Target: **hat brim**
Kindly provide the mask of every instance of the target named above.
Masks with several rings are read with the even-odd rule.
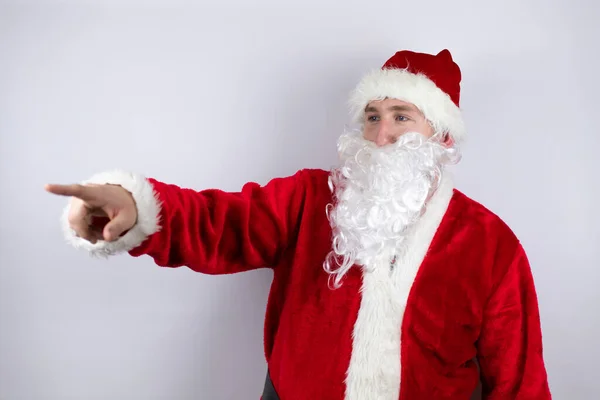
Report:
[[[425,75],[412,73],[404,69],[377,69],[365,75],[352,92],[349,101],[352,117],[355,122],[359,123],[363,121],[365,107],[372,101],[393,98],[414,104],[431,124],[436,132],[448,132],[456,143],[463,142],[466,137],[466,130],[461,111],[447,94]]]

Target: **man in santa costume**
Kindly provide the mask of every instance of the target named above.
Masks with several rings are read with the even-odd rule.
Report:
[[[551,399],[543,356],[540,320],[534,282],[524,249],[512,230],[496,215],[455,188],[447,167],[459,161],[459,146],[466,134],[459,106],[461,72],[447,49],[435,55],[405,51],[396,52],[382,67],[365,75],[351,95],[352,116],[361,128],[343,133],[338,144],[341,165],[331,171],[304,169],[289,177],[273,179],[264,186],[249,182],[236,194],[215,189],[195,191],[123,171],[104,172],[78,185],[47,185],[48,192],[72,197],[62,220],[69,243],[94,255],[107,256],[127,252],[133,256],[149,255],[157,265],[167,267],[185,266],[204,274],[228,274],[269,267],[274,273],[264,325],[264,349],[269,371],[263,399],[300,400],[402,400],[469,399],[481,378],[484,399]]]

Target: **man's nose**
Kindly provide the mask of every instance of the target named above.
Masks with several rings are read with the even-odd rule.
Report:
[[[393,142],[392,136],[391,134],[391,130],[387,122],[381,121],[379,125],[376,137],[374,143],[379,147],[384,146]]]

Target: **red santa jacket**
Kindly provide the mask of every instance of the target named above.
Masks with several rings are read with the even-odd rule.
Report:
[[[541,329],[535,287],[527,257],[518,239],[498,216],[453,188],[449,178],[440,186],[407,244],[409,250],[390,269],[389,254],[383,254],[379,262],[368,269],[352,268],[339,289],[331,289],[322,264],[331,245],[331,229],[324,210],[332,200],[327,171],[306,169],[286,178],[274,179],[264,186],[248,182],[239,193],[230,193],[215,189],[196,191],[122,172],[98,175],[87,182],[120,184],[133,193],[138,209],[138,223],[117,242],[90,244],[65,230],[72,244],[96,254],[109,255],[127,250],[132,256],[150,255],[158,266],[171,267],[185,266],[203,274],[228,274],[269,267],[274,273],[264,324],[264,349],[271,379],[281,400],[403,400],[468,399],[481,377],[484,400],[542,400],[551,399],[543,357]]]

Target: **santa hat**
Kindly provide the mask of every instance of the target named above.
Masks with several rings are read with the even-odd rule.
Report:
[[[370,101],[391,98],[397,99],[411,103],[418,107],[432,125],[437,132],[445,132],[450,134],[454,141],[460,143],[465,137],[465,126],[459,106],[461,74],[460,68],[453,60],[449,50],[444,50],[435,55],[406,51],[400,51],[393,55],[381,68],[371,72],[364,76],[352,93],[349,101],[354,120],[359,123],[363,120],[365,108]]]

